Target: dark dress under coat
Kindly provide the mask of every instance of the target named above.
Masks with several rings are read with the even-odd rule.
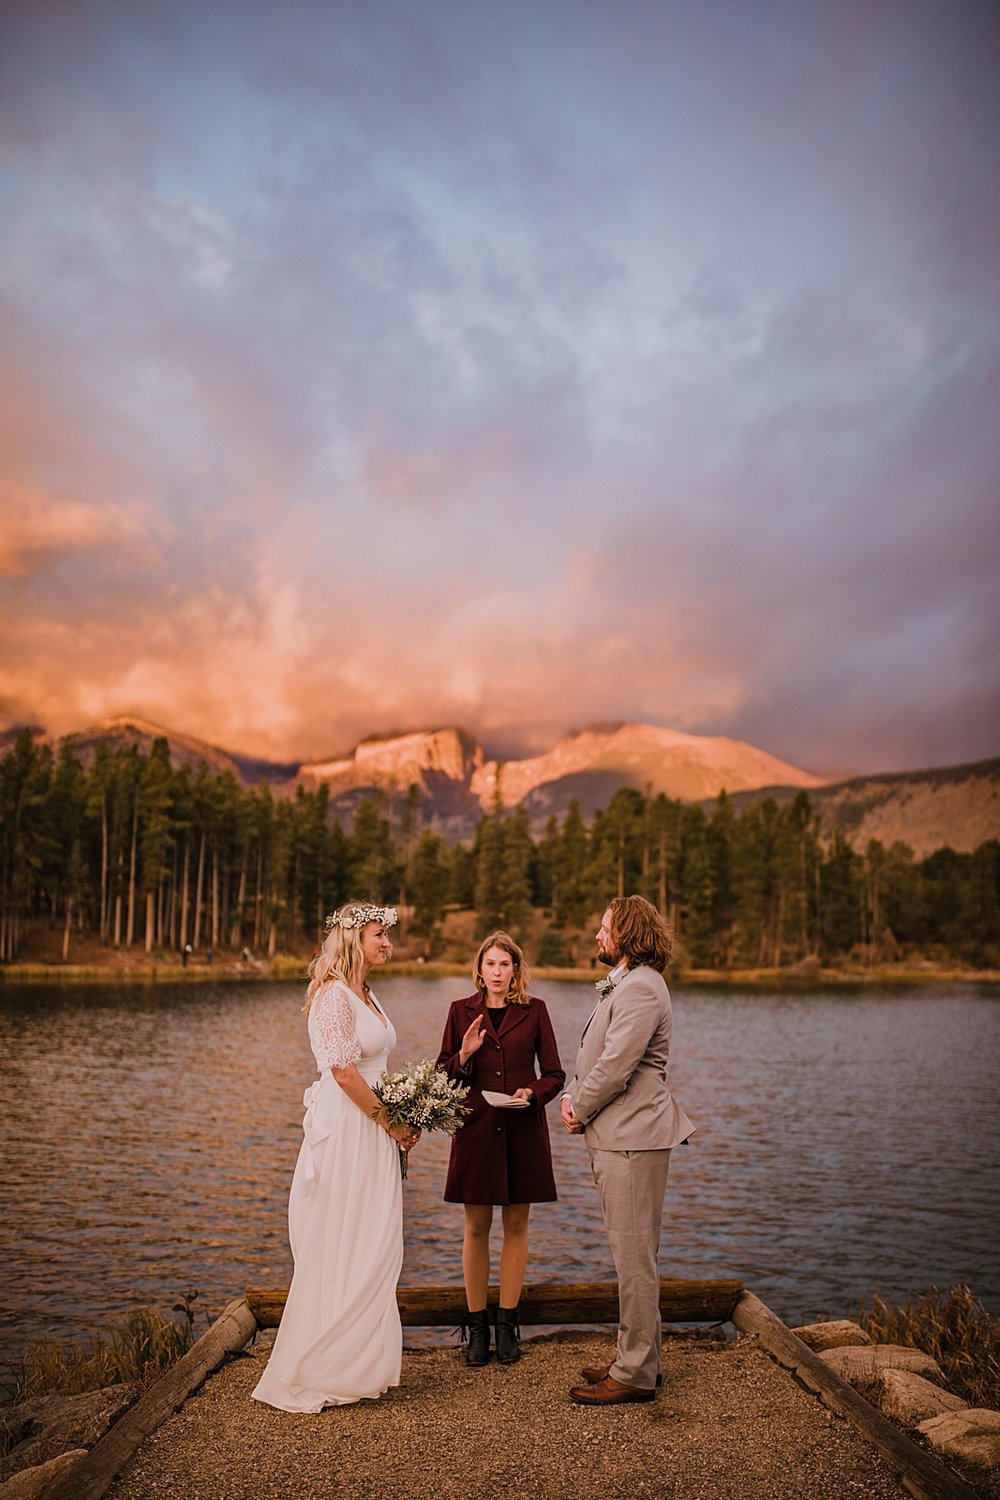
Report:
[[[471,1086],[465,1104],[471,1111],[452,1141],[444,1198],[448,1202],[502,1205],[557,1200],[544,1106],[560,1092],[565,1081],[553,1029],[544,1002],[531,996],[526,1005],[508,1005],[495,1031],[493,1019],[500,1011],[490,1011],[478,994],[453,1002],[447,1018],[438,1064],[452,1079]],[[525,1109],[496,1109],[483,1100],[482,1089],[510,1094],[529,1086],[538,1102]],[[471,1056],[471,1073],[463,1073],[458,1061],[462,1040],[474,1018],[486,1016],[483,1045]]]

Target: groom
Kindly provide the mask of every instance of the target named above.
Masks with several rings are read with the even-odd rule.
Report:
[[[671,1002],[663,974],[671,953],[671,934],[658,910],[640,895],[615,898],[605,912],[597,938],[599,960],[612,972],[597,986],[600,998],[582,1034],[575,1073],[561,1099],[562,1121],[571,1134],[584,1134],[619,1283],[619,1327],[616,1359],[608,1365],[590,1366],[581,1371],[585,1383],[570,1390],[571,1399],[579,1404],[605,1405],[652,1401],[660,1378],[661,1335],[657,1251],[671,1148],[686,1140],[695,1127],[669,1092],[666,1075],[672,1024]]]

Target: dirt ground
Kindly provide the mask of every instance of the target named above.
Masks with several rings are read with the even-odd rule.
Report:
[[[671,1500],[903,1500],[904,1486],[866,1441],[770,1360],[752,1337],[731,1341],[671,1333],[665,1340],[663,1389],[655,1403],[603,1409],[574,1406],[566,1396],[582,1365],[609,1358],[613,1347],[606,1333],[563,1332],[524,1344],[520,1365],[468,1371],[461,1348],[432,1348],[404,1352],[402,1384],[377,1402],[332,1409],[315,1416],[285,1414],[251,1401],[250,1394],[270,1349],[267,1338],[227,1364],[145,1443],[108,1492],[108,1500],[306,1500],[349,1495],[354,1500],[433,1500],[496,1495],[511,1500],[606,1500],[658,1496]]]

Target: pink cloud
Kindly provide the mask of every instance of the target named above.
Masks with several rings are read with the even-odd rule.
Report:
[[[0,577],[20,577],[67,555],[104,548],[139,566],[149,565],[159,556],[152,537],[163,530],[162,523],[138,502],[91,502],[57,496],[31,486],[0,482]]]

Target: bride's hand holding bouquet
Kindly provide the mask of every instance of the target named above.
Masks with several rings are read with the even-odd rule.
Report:
[[[469,1088],[454,1082],[428,1058],[392,1073],[383,1073],[372,1088],[380,1104],[378,1119],[391,1129],[404,1126],[417,1133],[440,1131],[452,1136],[461,1128],[468,1110],[463,1101],[469,1092]],[[400,1145],[399,1152],[402,1178],[407,1176],[408,1152]]]

